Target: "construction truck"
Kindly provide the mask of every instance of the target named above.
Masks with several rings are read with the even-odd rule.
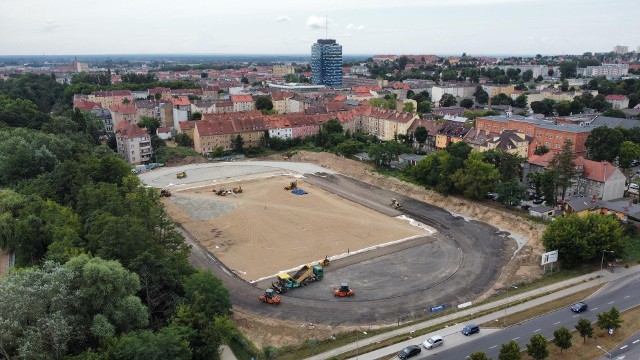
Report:
[[[187,175],[185,171],[178,173],[177,176],[178,179],[182,179],[187,177]]]
[[[234,188],[233,187],[232,192],[236,194],[244,192],[243,191],[241,185],[240,187]]]
[[[325,259],[319,261],[318,264],[323,267],[325,267],[329,265],[330,263],[330,259],[328,259],[328,256],[325,256]]]
[[[292,276],[286,273],[282,273],[278,274],[276,282],[272,283],[272,289],[280,294],[285,293],[289,290],[294,288],[306,286],[310,283],[317,281],[321,281],[324,275],[323,267],[319,265],[311,266],[313,265],[305,265]]]
[[[290,182],[290,184],[289,185],[284,187],[284,190],[290,190],[297,189],[297,180]]]
[[[341,283],[340,288],[338,289],[334,289],[334,296],[339,297],[350,297],[355,295],[354,289],[350,289],[347,283]]]
[[[160,196],[163,197],[170,197],[172,195],[170,190],[168,189],[161,189],[160,192]]]
[[[392,197],[390,206],[395,209],[401,209],[402,207],[402,206],[398,200]]]
[[[281,301],[281,296],[275,294],[273,289],[266,289],[264,295],[260,296],[259,299],[263,302],[270,304],[277,305],[279,305]]]

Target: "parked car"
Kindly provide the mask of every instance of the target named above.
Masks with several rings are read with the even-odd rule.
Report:
[[[480,330],[478,325],[472,323],[467,325],[461,331],[463,335],[468,336],[479,332]]]
[[[571,310],[576,313],[579,313],[587,310],[588,309],[588,305],[584,302],[580,302],[576,303],[571,306]]]
[[[539,199],[534,199],[533,202],[533,204],[538,205],[543,203],[544,201],[543,199],[537,198]]]
[[[442,337],[438,335],[434,335],[429,338],[422,343],[423,347],[428,350],[444,345],[444,341]]]
[[[640,186],[638,184],[634,183],[630,183],[629,186],[630,189],[634,189],[636,190],[640,189]]]
[[[521,209],[527,211],[531,208],[531,205],[525,204],[521,206]]]
[[[407,359],[417,355],[420,354],[421,350],[420,346],[416,345],[409,345],[400,351],[397,356],[401,359]]]

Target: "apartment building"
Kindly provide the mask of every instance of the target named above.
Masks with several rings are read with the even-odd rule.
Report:
[[[118,154],[126,160],[130,165],[137,165],[145,163],[150,160],[152,155],[151,139],[147,131],[138,127],[136,123],[131,121],[124,121],[117,124],[115,134]]]
[[[252,95],[231,95],[230,98],[231,102],[233,105],[233,112],[244,112],[251,111],[255,110],[255,102]]]
[[[623,109],[627,109],[629,105],[629,99],[627,96],[623,95],[606,95],[605,100],[611,104],[613,109],[619,110]]]
[[[133,96],[130,90],[114,90],[112,91],[95,91],[88,95],[87,100],[100,103],[103,108],[109,108],[113,105],[118,104],[122,104],[125,102],[133,102]]]
[[[600,66],[588,66],[585,68],[577,68],[577,75],[585,77],[593,77],[604,76],[608,79],[617,79],[622,77],[628,75],[629,64],[603,64]]]
[[[472,97],[476,89],[476,85],[469,83],[464,83],[460,84],[451,84],[437,85],[433,86],[431,92],[432,100],[435,102],[441,101],[440,100],[444,94],[450,94],[457,97],[462,98],[468,98]]]

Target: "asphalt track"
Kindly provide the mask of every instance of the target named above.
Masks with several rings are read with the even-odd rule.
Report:
[[[449,308],[474,299],[489,288],[497,279],[503,266],[507,263],[516,246],[506,233],[484,223],[468,220],[426,203],[319,168],[313,174],[305,173],[305,180],[325,190],[390,216],[405,215],[434,228],[438,231],[435,235],[416,239],[336,260],[327,268],[324,280],[299,289],[295,289],[284,295],[281,306],[268,305],[257,301],[269,282],[251,284],[236,276],[211,254],[201,247],[193,237],[181,228],[188,243],[192,245],[191,262],[197,267],[209,269],[224,282],[230,292],[235,311],[247,312],[262,316],[300,322],[332,325],[393,323],[422,317],[428,314],[429,307],[439,305]],[[179,185],[184,187],[211,184],[213,174],[219,173],[223,167],[233,167],[242,163],[209,165],[205,164],[156,171],[142,175],[141,179],[150,186],[165,187],[170,182],[176,186],[175,173],[187,169],[189,177]],[[347,280],[357,293],[354,298],[334,298],[330,289]],[[259,164],[253,169],[263,173],[277,173],[279,162],[268,162],[271,172],[265,170],[265,163],[253,162]],[[404,206],[399,212],[389,207],[390,198],[397,198]],[[292,169],[295,163],[284,162],[282,167],[293,171],[310,170],[304,167]],[[232,170],[243,176],[250,176],[250,170]]]

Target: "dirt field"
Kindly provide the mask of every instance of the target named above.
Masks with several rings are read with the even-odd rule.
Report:
[[[241,277],[250,281],[273,275],[328,256],[334,256],[393,241],[427,235],[425,231],[402,220],[390,217],[334,195],[298,179],[299,187],[307,191],[307,195],[295,195],[288,191],[283,191],[283,187],[297,178],[283,176],[228,184],[226,188],[241,186],[244,191],[238,195],[217,196],[211,192],[212,186],[175,192],[173,196],[165,200],[166,208],[171,217],[179,222],[213,254]]]

